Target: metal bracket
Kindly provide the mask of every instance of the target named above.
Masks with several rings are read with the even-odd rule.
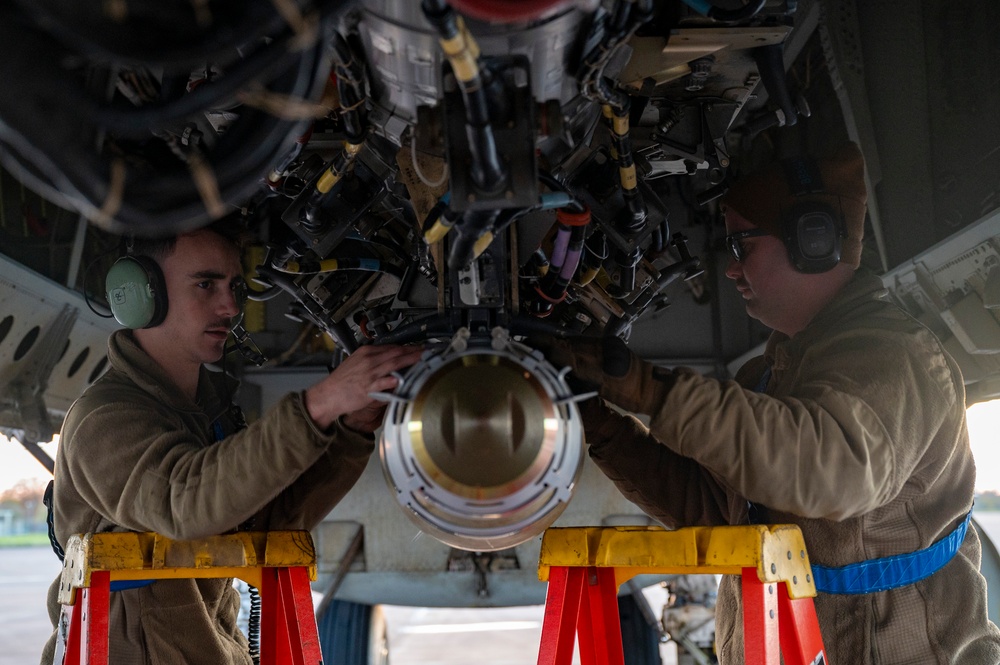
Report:
[[[66,303],[52,323],[47,327],[43,336],[23,361],[22,365],[5,386],[0,387],[0,407],[10,408],[20,416],[21,427],[24,431],[25,444],[51,440],[54,430],[44,403],[43,397],[54,367],[60,359],[78,315],[78,309]],[[46,461],[39,459],[47,466]]]

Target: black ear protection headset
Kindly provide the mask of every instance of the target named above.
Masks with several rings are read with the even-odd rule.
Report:
[[[829,204],[817,201],[796,201],[782,217],[782,238],[788,250],[791,261],[798,271],[804,273],[821,273],[833,269],[840,260],[842,239],[846,233],[842,214],[838,214]],[[819,169],[815,162],[806,158],[792,158],[783,162],[786,177],[792,196],[798,198],[811,194],[826,193]]]
[[[105,283],[107,300],[115,319],[126,328],[134,329],[155,327],[164,321],[168,307],[167,294],[163,275],[159,265],[151,257],[140,255],[126,255],[116,261],[107,274]]]

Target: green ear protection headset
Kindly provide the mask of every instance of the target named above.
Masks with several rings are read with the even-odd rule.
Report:
[[[168,307],[167,294],[162,272],[157,262],[148,256],[136,255],[128,255],[119,259],[113,264],[106,277],[106,297],[115,320],[127,328],[134,329],[155,327],[164,321]]]
[[[106,296],[114,318],[126,328],[134,329],[155,327],[163,322],[168,310],[167,290],[162,272],[156,261],[148,256],[138,255],[127,255],[119,259],[113,264],[106,277]],[[242,280],[235,287],[235,299],[241,313],[233,319],[233,327],[241,322],[244,308],[248,295],[248,288]]]

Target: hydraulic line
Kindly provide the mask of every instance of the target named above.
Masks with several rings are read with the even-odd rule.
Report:
[[[315,261],[289,261],[280,266],[274,266],[275,269],[288,274],[315,274],[349,270],[369,272],[379,272],[393,275],[402,278],[402,271],[397,267],[389,263],[373,258],[349,257],[345,258],[331,258]]]
[[[169,233],[191,229],[211,219],[220,206],[242,201],[258,189],[260,176],[286,151],[290,137],[298,137],[308,125],[302,121],[290,121],[250,108],[245,109],[209,152],[200,157],[192,151],[192,159],[202,162],[200,167],[180,161],[158,170],[155,179],[136,166],[130,155],[107,138],[107,150],[100,152],[94,148],[95,138],[104,133],[76,108],[70,108],[54,96],[74,87],[81,96],[83,86],[76,73],[61,66],[67,52],[30,27],[9,19],[9,8],[0,10],[0,40],[10,47],[9,57],[0,62],[0,76],[22,91],[17,103],[0,99],[0,161],[22,175],[36,191],[59,194],[60,199],[114,233]],[[270,91],[293,98],[309,99],[326,78],[321,47],[298,51],[290,65],[269,81]],[[39,57],[39,43],[50,46],[47,57]],[[40,106],[51,110],[41,117],[31,111]],[[217,193],[206,200],[205,191]]]
[[[327,332],[336,344],[349,354],[354,352],[358,348],[358,344],[349,325],[345,321],[333,322],[329,321],[325,312],[320,305],[311,298],[301,298],[301,291],[291,276],[267,265],[262,265],[257,268],[258,275],[272,285],[290,294],[305,309],[313,323]]]
[[[602,108],[604,117],[611,130],[613,155],[618,163],[620,183],[627,213],[618,219],[616,227],[623,237],[629,240],[635,239],[645,228],[647,216],[647,209],[638,186],[635,165],[629,135],[629,120],[630,100],[624,92],[612,89],[603,78],[597,86],[606,101]],[[631,292],[635,285],[636,267],[641,257],[641,249],[637,245],[630,251],[617,247],[612,257],[618,268],[620,296]]]
[[[222,62],[249,44],[265,38],[272,38],[290,26],[298,33],[304,30],[303,23],[315,26],[315,16],[299,16],[294,20],[279,9],[288,4],[263,0],[253,0],[225,5],[225,11],[213,11],[208,2],[130,2],[119,16],[100,0],[83,0],[68,2],[18,0],[14,3],[35,25],[42,26],[60,41],[95,62],[118,62],[158,69],[190,70],[206,62]],[[328,17],[338,13],[348,4],[342,0],[320,0],[311,4],[315,14]]]
[[[542,248],[538,247],[529,257],[522,267],[522,274],[527,276],[540,277],[544,277],[550,268],[550,264],[547,256]]]
[[[456,227],[458,232],[454,238],[448,257],[448,264],[454,268],[462,268],[468,265],[476,256],[476,250],[484,237],[496,228],[496,222],[500,215],[500,210],[470,210],[463,215],[461,221]],[[489,235],[490,241],[493,235]]]
[[[595,229],[588,238],[584,240],[583,249],[578,262],[577,278],[580,285],[585,285],[592,281],[596,276],[608,254],[606,235],[599,229]],[[540,171],[539,180],[553,192],[543,195],[543,203],[549,196],[553,202],[559,200],[558,195],[566,196],[570,199],[566,204],[559,206],[566,219],[572,219],[573,215],[587,213],[589,222],[589,209],[569,193],[564,184],[558,180],[547,171]],[[544,270],[542,277],[552,268],[548,258],[540,248],[535,251]]]
[[[308,130],[298,138],[293,146],[271,170],[266,177],[266,182],[269,188],[276,190],[279,188],[285,177],[289,168],[295,160],[299,157],[311,138],[313,132],[313,128],[311,125]]]
[[[345,133],[349,142],[358,143],[363,141],[367,130],[364,109],[365,98],[364,91],[364,74],[361,60],[357,58],[342,35],[336,32],[331,37],[331,46],[334,59],[338,90]]]
[[[451,338],[454,334],[454,325],[450,317],[435,314],[421,318],[400,326],[375,340],[374,344],[404,344],[419,341],[425,341],[434,338]]]
[[[566,186],[547,171],[541,170],[538,175],[539,181],[552,191],[542,195],[542,209],[562,208],[566,208],[571,212],[579,213],[585,211],[585,206],[573,196]],[[564,201],[570,199],[564,203],[556,203],[559,201]],[[567,198],[558,198],[559,195]]]
[[[204,110],[218,106],[245,90],[253,81],[267,78],[296,61],[297,51],[293,47],[294,35],[286,34],[283,38],[261,47],[246,57],[232,64],[224,76],[216,77],[209,85],[202,85],[178,97],[158,103],[148,104],[138,107],[122,105],[98,105],[88,97],[74,93],[72,88],[65,91],[79,111],[93,118],[98,125],[108,128],[121,135],[132,136],[147,136],[150,131],[170,126]]]
[[[734,10],[726,9],[717,6],[708,0],[683,0],[685,4],[695,11],[707,17],[718,21],[727,22],[734,22],[748,19],[759,13],[766,3],[766,0],[753,0],[739,8]]]
[[[424,240],[427,245],[432,245],[440,241],[454,226],[458,217],[450,208],[450,192],[446,192],[430,210],[422,226]]]
[[[602,75],[613,49],[633,35],[637,29],[652,18],[654,11],[653,0],[637,0],[619,3],[611,17],[605,21],[605,39],[584,57],[580,72],[583,93],[601,102],[604,119],[610,130],[614,157],[618,164],[621,189],[628,212],[615,226],[626,240],[634,240],[646,227],[647,209],[637,185],[637,179],[629,132],[629,115],[631,108],[629,96]],[[619,269],[619,288],[624,293],[634,289],[636,266],[641,256],[641,250],[636,246],[632,251],[616,250],[613,258]]]
[[[549,263],[549,269],[534,289],[541,300],[536,303],[535,316],[547,316],[555,305],[563,301],[567,294],[567,289],[579,265],[584,248],[587,226],[590,222],[591,216],[589,209],[584,208],[583,212],[577,212],[562,208],[557,211],[557,231]]]
[[[300,212],[300,221],[307,230],[314,233],[320,233],[329,221],[323,213],[322,204],[331,190],[350,171],[357,156],[365,144],[366,125],[364,107],[366,101],[363,91],[363,74],[361,61],[356,58],[342,35],[335,32],[331,38],[331,43],[345,135],[342,149],[328,164],[316,181],[312,192]]]
[[[612,148],[613,156],[618,163],[620,184],[624,199],[630,215],[617,223],[619,229],[625,236],[633,236],[644,230],[647,214],[647,210],[637,183],[636,168],[629,133],[629,120],[630,102],[626,94],[607,89],[608,101],[602,108],[604,117],[611,130]]]
[[[784,44],[780,43],[755,48],[752,52],[754,59],[758,66],[762,81],[769,96],[776,101],[783,114],[784,126],[792,126],[798,123],[799,110],[792,96],[786,78],[783,61]]]
[[[581,259],[581,264],[579,280],[579,284],[582,286],[589,284],[598,274],[609,254],[607,239],[604,233],[596,231],[585,241],[585,251]]]
[[[595,81],[599,79],[604,68],[615,49],[626,35],[626,31],[619,26],[626,20],[632,8],[632,3],[625,0],[620,0],[615,6],[613,15],[605,15],[602,21],[595,23],[592,31],[596,33],[603,31],[604,35],[599,44],[583,56],[580,66],[577,71],[576,78],[584,94],[590,96]]]
[[[493,228],[485,231],[477,240],[473,249],[473,258],[477,258],[487,249],[494,239],[518,219],[531,212],[567,207],[573,212],[579,212],[585,209],[566,192],[555,192],[541,195],[541,205],[518,209],[506,209],[500,212],[495,221]]]
[[[583,57],[576,76],[583,94],[590,98],[603,99],[597,88],[603,76],[603,71],[617,47],[630,39],[636,30],[652,18],[654,13],[653,0],[619,0],[612,14],[594,26],[594,32],[604,31],[603,39]]]
[[[451,66],[460,88],[465,108],[466,122],[466,134],[471,157],[470,174],[477,187],[484,192],[497,192],[506,180],[506,173],[501,161],[489,115],[489,108],[485,92],[486,86],[479,64],[479,47],[460,16],[456,15],[445,0],[422,0],[422,9],[425,17],[437,30],[440,36],[439,41]]]

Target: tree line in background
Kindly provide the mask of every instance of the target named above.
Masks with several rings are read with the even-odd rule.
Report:
[[[995,491],[988,491],[990,492],[978,493],[975,496],[975,509],[978,511],[1000,511],[1000,495]]]
[[[7,518],[0,521],[9,530],[16,530],[16,532],[37,531],[44,528],[46,521],[46,509],[43,502],[43,497],[46,483],[34,479],[18,481],[14,486],[0,492],[0,514]]]
[[[0,512],[4,512],[11,516],[20,526],[22,531],[36,531],[44,527],[46,520],[46,510],[42,500],[45,488],[45,483],[37,480],[21,480],[12,487],[0,492]],[[1000,512],[1000,493],[992,491],[975,494],[975,507],[977,511],[995,511]]]

